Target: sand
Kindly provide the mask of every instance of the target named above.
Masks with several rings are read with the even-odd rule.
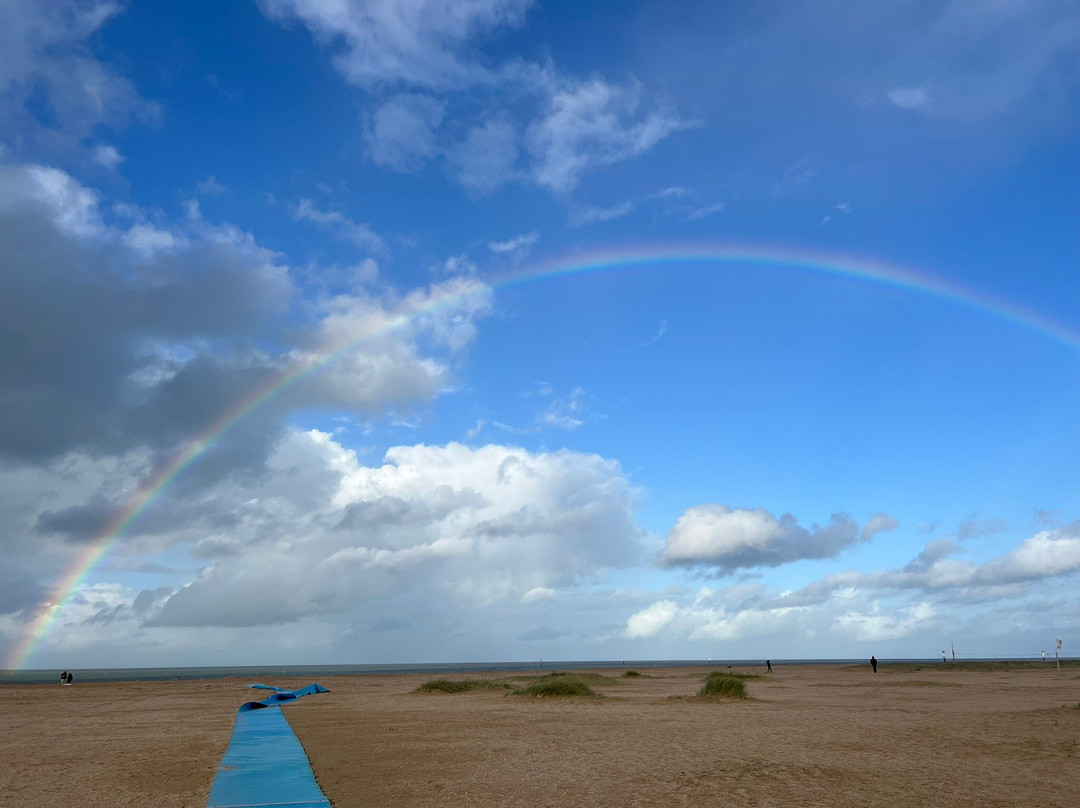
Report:
[[[749,701],[705,701],[693,698],[709,668],[646,670],[648,678],[618,678],[618,671],[596,671],[612,678],[596,688],[603,697],[530,699],[492,690],[453,694],[411,692],[429,676],[397,675],[330,678],[321,682],[333,690],[284,708],[307,752],[320,785],[335,807],[512,806],[862,806],[1076,806],[1080,789],[1080,679],[1077,669],[1040,668],[1008,671],[964,671],[928,668],[903,672],[827,666],[793,666],[748,682]],[[238,679],[206,681],[0,686],[0,805],[33,807],[205,806],[213,774],[227,744],[236,707],[252,695]],[[296,688],[310,682],[284,679],[267,683]]]

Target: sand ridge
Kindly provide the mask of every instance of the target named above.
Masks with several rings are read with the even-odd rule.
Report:
[[[943,668],[893,672],[835,666],[777,666],[776,673],[748,681],[750,700],[704,701],[692,698],[711,668],[645,669],[643,678],[621,678],[618,670],[599,670],[598,699],[526,698],[495,689],[456,694],[412,692],[430,675],[342,676],[322,681],[333,691],[284,708],[308,755],[320,786],[336,808],[409,808],[413,806],[582,806],[742,805],[747,806],[952,806],[1075,805],[1080,786],[1080,686],[1076,668],[965,672]],[[226,680],[0,687],[0,751],[8,765],[0,769],[0,806],[205,806],[214,771],[227,745],[236,708],[251,697],[244,681]],[[284,679],[266,683],[294,689],[310,682]],[[449,677],[499,679],[522,676],[508,673]]]

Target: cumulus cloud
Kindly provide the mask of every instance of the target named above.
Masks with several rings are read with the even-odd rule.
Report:
[[[444,117],[445,104],[429,95],[402,93],[385,102],[375,111],[365,134],[369,155],[374,163],[399,171],[414,172],[438,154],[437,130]]]
[[[0,480],[0,510],[8,527],[0,537],[0,576],[14,580],[49,575],[70,562],[81,545],[96,539],[141,486],[200,434],[258,391],[289,377],[298,380],[223,436],[123,541],[148,552],[195,540],[196,524],[209,531],[195,555],[223,547],[221,536],[238,517],[223,501],[228,480],[240,473],[259,478],[293,411],[327,407],[376,417],[432,399],[453,383],[455,359],[476,337],[478,321],[491,310],[491,289],[470,272],[446,275],[427,287],[401,291],[378,285],[376,271],[363,272],[368,287],[304,299],[285,258],[258,245],[253,237],[229,225],[211,226],[199,218],[169,223],[127,204],[120,211],[66,172],[48,166],[0,162],[0,286]],[[330,351],[339,357],[326,368],[308,373]]]
[[[891,517],[886,512],[879,512],[866,522],[861,530],[859,535],[862,540],[868,540],[878,533],[885,532],[890,532],[899,527],[899,521]]]
[[[785,594],[779,602],[795,605],[822,603],[839,590],[847,589],[878,593],[887,592],[919,591],[953,599],[976,600],[983,596],[1019,597],[1026,591],[1019,586],[1080,571],[1080,526],[1075,523],[1062,528],[1042,531],[1022,541],[1015,549],[980,564],[954,557],[961,552],[961,546],[949,540],[930,541],[913,560],[902,568],[869,572],[850,571],[832,574],[797,591]]]
[[[828,525],[807,529],[800,526],[792,515],[786,514],[778,518],[764,509],[735,509],[719,504],[707,504],[686,509],[666,538],[660,561],[668,566],[712,566],[723,572],[759,566],[774,567],[796,560],[832,557],[860,540],[858,524],[849,516],[841,513],[833,514]]]
[[[674,601],[666,600],[657,602],[630,617],[627,621],[625,636],[631,639],[645,639],[654,637],[674,620],[678,612],[678,606]]]
[[[1014,622],[1034,596],[1034,585],[1080,574],[1080,522],[1062,528],[1040,532],[1020,542],[1014,549],[981,563],[957,558],[963,547],[950,540],[931,540],[911,562],[899,568],[866,572],[855,570],[831,573],[796,590],[783,590],[756,582],[740,583],[718,589],[703,587],[691,596],[668,596],[628,616],[623,634],[628,638],[666,638],[670,640],[751,641],[784,637],[786,641],[893,642],[934,632],[947,614],[950,624],[956,625],[961,609],[971,610],[1010,603],[1009,614]],[[620,601],[639,602],[648,598],[648,593],[636,592]],[[1073,608],[1059,603],[1053,608]]]
[[[198,578],[169,598],[153,621],[158,625],[263,625],[343,612],[358,603],[418,590],[431,600],[489,603],[514,598],[527,605],[554,599],[557,587],[571,586],[609,567],[624,565],[641,556],[641,533],[631,515],[637,496],[616,463],[595,456],[571,452],[533,453],[507,446],[400,446],[389,450],[381,466],[367,467],[324,432],[293,432],[268,461],[274,473],[255,490],[231,492],[230,501],[252,503],[221,540],[250,548],[255,541],[260,551],[236,555],[220,551]],[[303,470],[310,482],[289,473],[290,466]]]
[[[94,149],[93,156],[94,162],[103,167],[109,170],[115,170],[124,159],[124,158],[116,148],[109,144],[101,144]]]

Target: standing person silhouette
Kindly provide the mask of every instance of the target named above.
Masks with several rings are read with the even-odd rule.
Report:
[[[771,660],[766,660],[767,670],[767,672],[771,673],[772,669]]]
[[[60,683],[62,684],[66,684],[67,682],[67,677],[68,673],[69,672],[65,671],[60,675]]]
[[[870,663],[875,674],[877,673],[878,662],[874,656],[871,656]]]

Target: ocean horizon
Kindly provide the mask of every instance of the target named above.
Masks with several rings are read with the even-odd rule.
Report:
[[[75,676],[75,683],[191,680],[242,677],[254,679],[284,676],[321,677],[391,674],[440,674],[546,670],[658,668],[687,667],[765,667],[764,659],[702,659],[698,660],[549,660],[490,662],[291,665],[164,667],[68,668]],[[0,684],[51,684],[58,680],[62,668],[0,670]],[[805,658],[789,659],[773,658],[773,668],[788,665],[846,665],[867,663],[869,658]],[[1013,656],[1009,657],[966,657],[955,662],[1024,662],[1041,661],[1040,657]],[[912,663],[943,664],[941,658],[881,658],[882,663]],[[1053,664],[1053,658],[1047,658],[1046,663]]]

